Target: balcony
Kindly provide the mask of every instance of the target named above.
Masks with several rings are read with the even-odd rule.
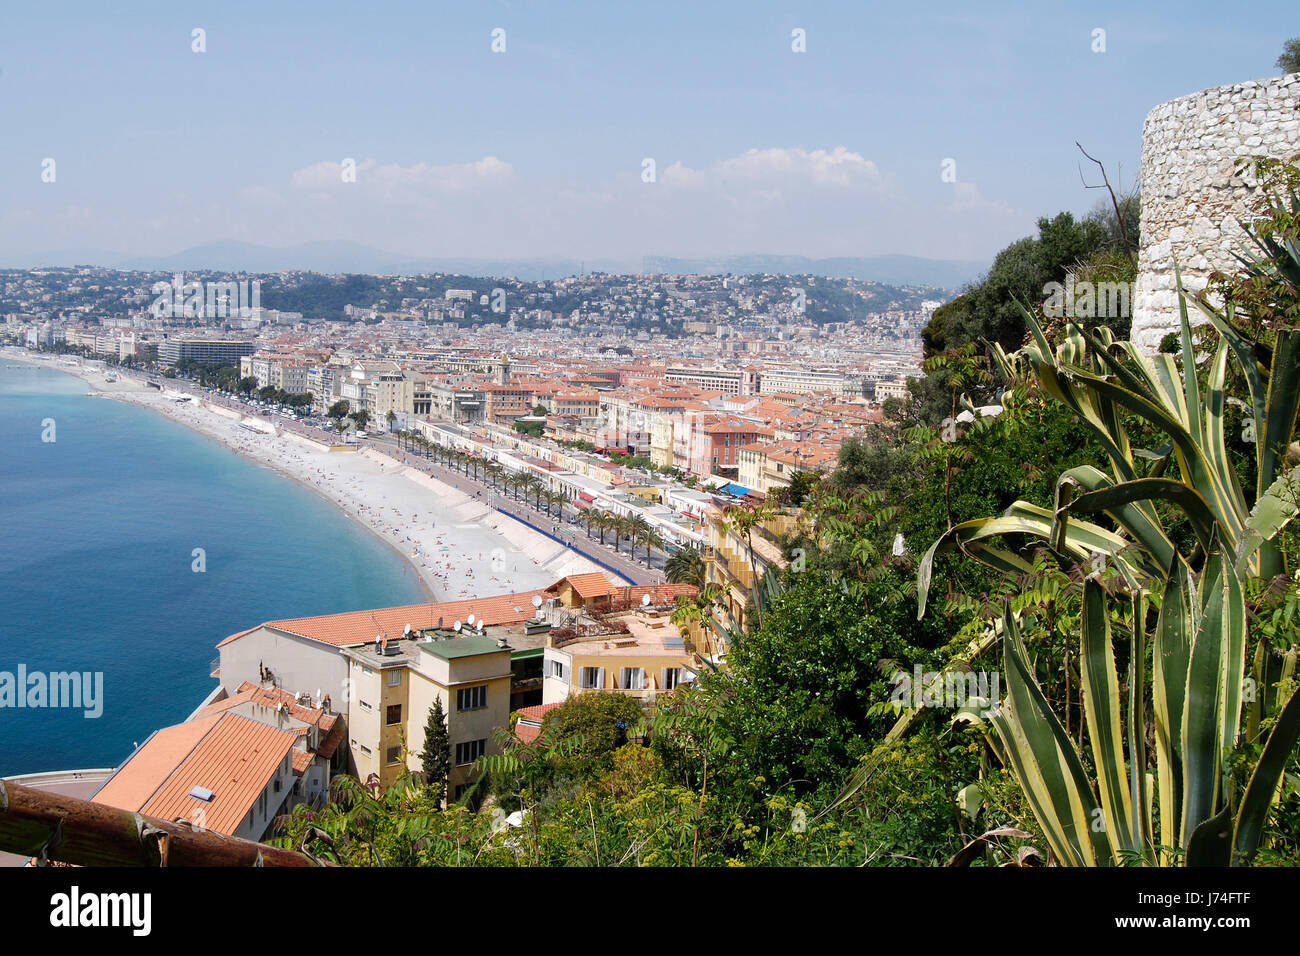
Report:
[[[212,660],[209,665],[210,678],[211,677],[215,679],[220,679],[220,659],[219,657]]]

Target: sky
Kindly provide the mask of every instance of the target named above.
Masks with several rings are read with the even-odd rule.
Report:
[[[1270,76],[1286,37],[1300,35],[1300,8],[1291,0],[1265,0],[1235,8],[1200,2],[977,3],[562,2],[558,0],[390,3],[52,3],[5,3],[0,15],[0,266],[54,250],[102,250],[123,256],[164,255],[217,239],[276,246],[341,238],[412,257],[868,256],[892,253],[983,261],[1060,209],[1085,214],[1102,195],[1076,139],[1126,186],[1137,179],[1143,118],[1159,102],[1212,86]],[[495,30],[504,31],[504,52],[492,51]]]

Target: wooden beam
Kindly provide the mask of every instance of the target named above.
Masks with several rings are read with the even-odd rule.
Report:
[[[83,866],[207,866],[230,867],[259,866],[313,866],[319,864],[305,854],[203,830],[192,829],[189,823],[169,822],[0,779],[0,850],[39,858],[44,850],[45,859]]]

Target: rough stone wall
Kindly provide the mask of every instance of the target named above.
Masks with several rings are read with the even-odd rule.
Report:
[[[1231,252],[1248,250],[1239,220],[1247,216],[1247,185],[1233,171],[1238,158],[1262,155],[1288,159],[1300,152],[1300,72],[1284,76],[1209,89],[1157,105],[1144,122],[1141,171],[1141,229],[1138,276],[1134,297],[1132,340],[1152,352],[1166,333],[1178,328],[1178,305],[1174,271],[1176,261],[1186,289],[1196,292],[1205,287],[1210,272],[1232,270],[1237,264]]]

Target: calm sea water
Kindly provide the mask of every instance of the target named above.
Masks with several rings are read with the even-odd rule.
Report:
[[[417,575],[397,554],[310,491],[147,409],[86,395],[86,383],[62,373],[8,362],[0,355],[0,672],[86,671],[103,673],[103,716],[88,720],[80,710],[0,708],[0,776],[47,770],[115,766],[154,729],[184,720],[215,685],[208,668],[219,639],[265,620],[422,601]],[[205,551],[206,571],[193,571],[195,548]],[[46,418],[54,420],[54,442],[41,441]]]

